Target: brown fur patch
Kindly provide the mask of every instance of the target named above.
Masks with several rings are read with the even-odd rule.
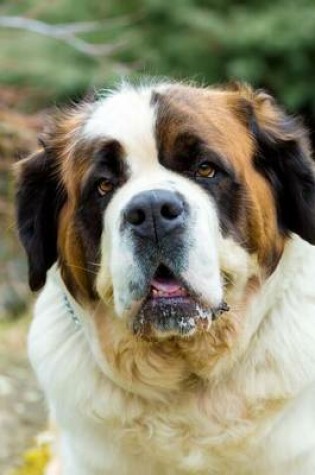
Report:
[[[248,119],[245,114],[257,114],[257,119],[261,127],[274,127],[276,123],[277,110],[267,105],[268,101],[265,95],[261,94],[255,97],[254,92],[248,87],[239,88],[235,90],[213,89],[202,89],[179,86],[174,88],[159,98],[160,103],[158,115],[157,140],[160,145],[159,154],[166,162],[171,159],[175,147],[176,139],[184,131],[201,138],[213,150],[225,159],[234,171],[236,178],[242,187],[244,211],[240,216],[236,224],[240,241],[249,251],[257,253],[259,263],[266,268],[268,274],[272,272],[276,266],[284,247],[284,239],[278,228],[275,202],[272,188],[266,180],[257,170],[254,165],[253,158],[255,150],[255,141],[248,126]],[[243,107],[246,100],[247,108]]]
[[[87,173],[91,165],[90,161],[90,151],[82,141],[81,132],[92,108],[92,104],[82,103],[81,105],[60,112],[54,117],[49,129],[44,136],[45,145],[49,153],[53,155],[57,164],[61,186],[66,190],[67,200],[59,216],[58,248],[59,254],[58,258],[64,280],[71,293],[80,301],[86,301],[94,298],[93,280],[87,267],[83,242],[75,221],[82,180]]]

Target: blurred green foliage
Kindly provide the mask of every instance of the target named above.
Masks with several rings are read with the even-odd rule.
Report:
[[[80,37],[89,42],[114,44],[121,41],[122,45],[113,55],[101,57],[89,57],[58,40],[19,30],[0,29],[0,79],[1,83],[31,86],[45,92],[40,98],[50,100],[81,94],[87,88],[111,83],[118,75],[144,73],[150,75],[164,75],[180,78],[191,78],[209,83],[214,83],[235,79],[245,80],[259,87],[264,87],[271,91],[290,109],[306,113],[311,121],[315,123],[315,0],[245,0],[241,1],[223,0],[106,0],[55,0],[49,1],[29,0],[0,2],[0,15],[17,15],[40,20],[51,24],[95,20],[106,22],[100,31],[86,33]]]

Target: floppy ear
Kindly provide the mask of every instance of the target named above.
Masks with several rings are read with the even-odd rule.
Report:
[[[29,266],[29,282],[30,288],[34,291],[38,290],[45,284],[47,271],[57,258],[57,220],[60,209],[64,201],[64,194],[58,180],[58,175],[54,158],[47,151],[42,150],[28,158],[20,161],[16,166],[17,172],[17,190],[16,197],[17,223],[19,236],[27,254]]]
[[[287,233],[294,232],[311,244],[315,244],[315,170],[311,155],[307,132],[297,119],[286,114],[275,102],[271,96],[260,90],[252,94],[251,103],[251,111],[249,123],[255,142],[256,150],[254,158],[255,166],[269,181],[272,187],[277,205],[277,213],[279,226],[282,232]]]

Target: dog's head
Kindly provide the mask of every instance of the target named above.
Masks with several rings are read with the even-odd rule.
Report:
[[[127,86],[57,114],[39,152],[19,163],[17,204],[19,233],[28,255],[30,286],[34,291],[44,286],[47,270],[57,260],[66,286],[80,303],[103,301],[104,305],[134,333],[159,337],[191,335],[198,331],[208,331],[213,320],[230,305],[246,302],[249,293],[275,270],[290,234],[295,233],[315,245],[315,178],[305,131],[294,119],[286,115],[266,93],[253,91],[246,86],[211,89],[169,84],[138,88]]]

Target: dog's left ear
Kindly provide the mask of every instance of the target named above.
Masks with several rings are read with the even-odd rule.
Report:
[[[246,108],[247,123],[252,133],[255,145],[254,163],[258,170],[269,180],[275,196],[279,226],[282,232],[287,233],[294,232],[310,243],[315,245],[315,169],[311,154],[307,131],[297,119],[287,114],[277,105],[272,97],[263,91],[252,92],[246,89],[246,98],[243,97],[243,113]]]
[[[16,164],[17,186],[16,200],[17,222],[19,236],[27,254],[29,267],[29,280],[30,288],[34,291],[39,290],[45,283],[47,271],[57,259],[57,227],[58,215],[65,198],[63,191],[58,179],[58,171],[56,168],[56,162],[52,154],[43,148],[28,158],[22,160]]]

